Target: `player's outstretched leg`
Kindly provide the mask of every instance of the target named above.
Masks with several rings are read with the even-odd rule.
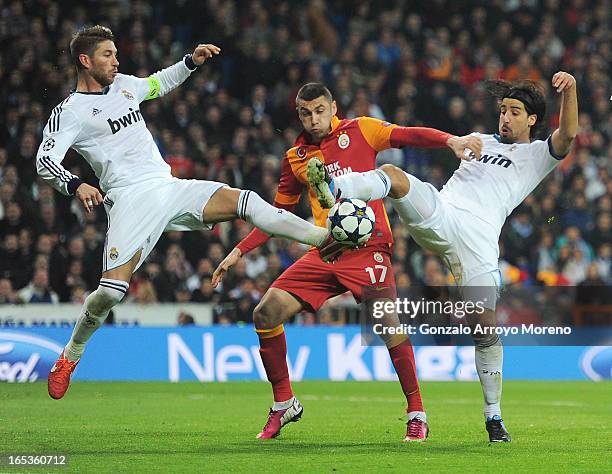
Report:
[[[55,399],[61,399],[69,388],[71,376],[80,360],[86,344],[90,337],[103,323],[113,306],[119,303],[127,292],[129,285],[126,281],[102,278],[99,287],[87,297],[83,306],[69,342],[49,373],[48,380],[48,394]]]
[[[392,185],[392,181],[386,172],[384,166],[378,169],[361,173],[349,173],[336,177],[332,177],[327,171],[323,163],[317,158],[311,158],[308,163],[307,168],[307,176],[309,183],[316,193],[319,202],[323,208],[331,208],[339,197],[346,198],[357,198],[365,201],[381,199],[388,195],[391,190]]]
[[[257,439],[271,439],[279,435],[282,427],[289,423],[298,421],[303,413],[303,407],[293,394],[286,360],[287,350],[284,328],[282,322],[300,310],[302,306],[295,298],[285,291],[275,288],[270,288],[254,311],[253,317],[260,344],[260,356],[269,381],[272,385],[274,400],[273,407],[269,410],[267,422],[261,432],[257,435]]]
[[[252,224],[266,233],[273,236],[288,238],[306,244],[321,247],[330,235],[326,228],[316,226],[306,221],[286,210],[275,207],[265,201],[256,192],[223,187],[217,190],[204,206],[203,211],[203,221],[207,223],[213,223],[233,220],[237,217]]]

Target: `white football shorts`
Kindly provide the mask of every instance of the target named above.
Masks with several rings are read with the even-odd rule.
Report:
[[[134,185],[111,189],[104,198],[104,204],[107,215],[108,223],[103,259],[103,272],[116,268],[128,262],[142,248],[142,253],[136,269],[140,267],[155,246],[164,231],[212,230],[213,224],[204,223],[202,219],[202,211],[214,193],[227,184],[210,181],[169,178],[148,180]]]
[[[410,181],[410,189],[407,195],[399,200],[401,204],[392,199],[394,206],[411,236],[420,246],[433,252],[443,260],[454,276],[459,287],[465,287],[494,284],[497,289],[501,286],[501,278],[498,265],[499,251],[497,230],[492,225],[467,210],[453,206],[434,186],[406,173]],[[491,301],[487,307],[494,309],[496,301]],[[496,299],[497,290],[487,299]],[[481,278],[486,274],[491,274],[491,278]]]

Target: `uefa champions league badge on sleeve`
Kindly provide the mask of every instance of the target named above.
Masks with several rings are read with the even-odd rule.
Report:
[[[55,145],[55,141],[53,138],[49,138],[47,139],[46,139],[43,145],[43,151],[48,151],[52,149]]]

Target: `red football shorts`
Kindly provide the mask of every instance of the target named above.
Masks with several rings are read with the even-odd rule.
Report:
[[[271,286],[288,292],[297,297],[314,311],[318,310],[325,301],[334,296],[350,291],[359,303],[367,290],[366,298],[372,299],[372,294],[378,298],[396,299],[396,288],[389,247],[385,244],[347,250],[343,253],[332,263],[326,263],[321,260],[317,249],[312,249],[294,263],[273,282]]]

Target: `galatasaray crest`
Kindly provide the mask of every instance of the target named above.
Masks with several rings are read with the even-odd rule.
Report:
[[[350,144],[350,139],[347,133],[341,133],[338,138],[338,146],[343,150],[347,148]]]

